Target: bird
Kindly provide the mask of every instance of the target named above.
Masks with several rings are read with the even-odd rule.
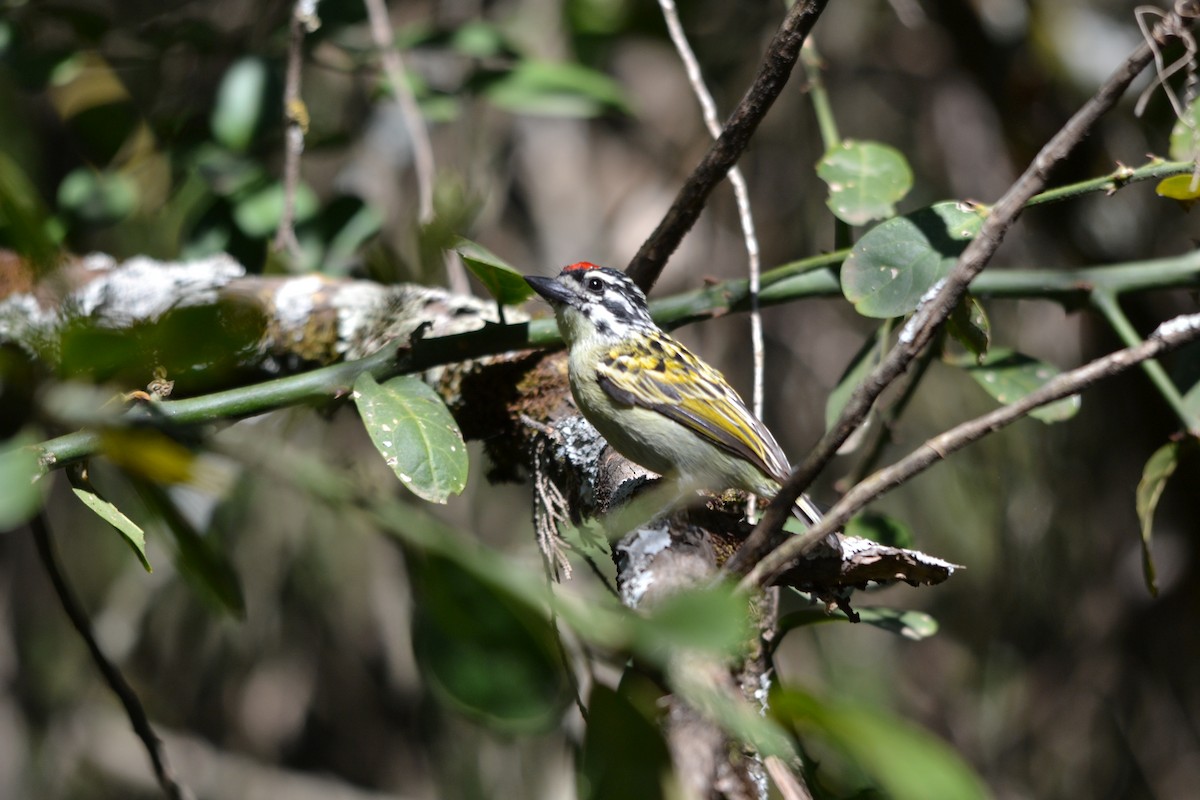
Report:
[[[767,427],[755,416],[720,371],[706,363],[652,320],[643,291],[624,273],[585,261],[567,265],[557,277],[525,276],[527,283],[554,309],[557,325],[568,351],[568,376],[571,392],[581,413],[617,452],[629,460],[680,485],[683,490],[742,490],[764,498],[775,495],[791,470],[785,454]],[[802,494],[792,511],[805,526],[815,525],[823,515],[810,498]]]

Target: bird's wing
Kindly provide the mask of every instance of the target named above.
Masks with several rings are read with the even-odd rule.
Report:
[[[728,384],[720,373],[696,357],[676,341],[657,337],[645,342],[623,343],[612,348],[603,356],[597,369],[598,381],[602,389],[617,402],[653,410],[689,428],[719,447],[751,463],[773,480],[781,482],[789,470],[785,455],[765,426],[753,416],[741,398]]]

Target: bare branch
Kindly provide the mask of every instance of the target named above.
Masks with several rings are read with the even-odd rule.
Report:
[[[1060,374],[1020,400],[963,423],[933,438],[906,457],[888,467],[878,471],[852,488],[829,511],[823,520],[800,536],[790,538],[759,561],[742,580],[742,587],[764,586],[784,572],[792,562],[830,533],[845,524],[853,514],[875,499],[924,471],[950,454],[1023,417],[1036,408],[1072,395],[1145,361],[1200,338],[1200,314],[1177,317],[1162,324],[1141,344],[1114,352],[1071,371]]]
[[[157,781],[164,794],[173,800],[190,800],[192,793],[176,780],[161,741],[155,733],[137,695],[116,666],[106,656],[96,640],[88,617],[61,567],[45,515],[39,512],[30,522],[39,558],[70,621],[86,645],[93,661],[105,681],[121,703],[136,735],[142,742],[151,761]]]
[[[799,56],[800,47],[827,4],[828,0],[802,0],[792,6],[769,46],[753,83],[728,120],[721,135],[686,181],[666,215],[625,270],[643,290],[648,290],[656,281],[668,258],[697,219],[708,196],[740,156],[757,127],[783,89]]]
[[[303,40],[306,32],[311,32],[319,25],[314,0],[297,0],[293,10],[289,30],[289,45],[283,102],[285,123],[284,186],[283,208],[278,229],[272,245],[276,251],[287,252],[293,262],[298,261],[302,253],[295,231],[295,199],[299,181],[300,158],[303,152],[309,120],[307,108],[300,95]]]

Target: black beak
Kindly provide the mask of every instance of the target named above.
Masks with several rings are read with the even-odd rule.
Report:
[[[560,305],[569,303],[573,295],[555,279],[541,276],[525,276],[526,282],[542,297],[552,305]]]

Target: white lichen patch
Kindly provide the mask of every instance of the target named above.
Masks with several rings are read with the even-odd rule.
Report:
[[[304,338],[304,327],[313,313],[316,295],[327,285],[327,281],[320,275],[309,275],[283,281],[275,292],[273,299],[275,319],[282,328],[290,333],[294,340],[299,341]]]
[[[643,527],[626,538],[617,548],[627,558],[627,567],[621,571],[623,579],[620,589],[622,602],[629,608],[636,608],[646,592],[654,583],[654,574],[650,567],[653,558],[671,545],[671,539],[667,522],[661,522],[654,526]]]
[[[1200,329],[1200,314],[1192,314],[1178,316],[1159,325],[1153,335],[1159,338],[1171,337]]]
[[[83,259],[83,266],[90,271],[103,271],[109,273],[92,280],[72,297],[74,312],[102,323],[119,327],[140,321],[153,321],[172,308],[212,304],[217,300],[217,290],[244,274],[243,267],[227,255],[223,254],[188,262],[163,262],[141,256],[132,258],[118,265],[108,255],[92,254]]]

